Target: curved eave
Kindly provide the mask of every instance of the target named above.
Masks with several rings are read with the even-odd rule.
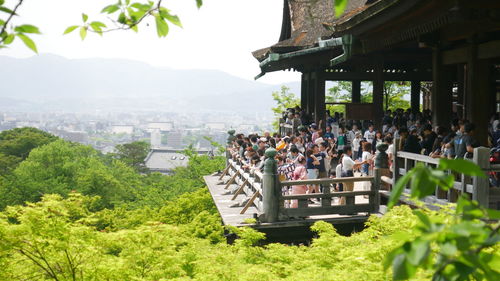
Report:
[[[275,53],[271,53],[262,61],[260,63],[261,72],[255,79],[262,77],[265,73],[289,69],[300,69],[306,64],[312,65],[325,63],[324,58],[325,56],[330,57],[326,61],[342,53],[342,40],[339,38],[329,39],[325,45],[282,54]],[[323,52],[324,56],[317,56]]]

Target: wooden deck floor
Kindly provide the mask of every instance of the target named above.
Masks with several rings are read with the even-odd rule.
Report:
[[[244,194],[240,194],[234,201],[232,200],[233,195],[226,192],[230,189],[224,189],[225,185],[220,183],[218,175],[211,175],[209,176],[205,176],[204,179],[220,214],[224,225],[229,225],[238,227],[247,226],[265,231],[267,230],[276,229],[300,227],[308,227],[317,221],[325,221],[334,224],[335,226],[345,224],[353,224],[362,225],[368,218],[370,214],[364,213],[360,213],[356,215],[330,215],[312,216],[302,219],[296,219],[271,223],[248,224],[244,223],[245,219],[253,218],[254,214],[258,214],[258,210],[253,206],[248,209],[244,214],[239,214],[244,207],[232,207],[230,206],[242,200],[247,196]],[[368,199],[363,198],[363,196],[356,196],[356,203],[367,203]],[[363,188],[362,183],[360,182],[355,184],[354,190],[362,190]],[[230,177],[225,177],[226,182]],[[337,202],[332,203],[337,205]]]

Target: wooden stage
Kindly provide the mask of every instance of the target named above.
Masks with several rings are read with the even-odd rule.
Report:
[[[369,213],[359,213],[355,215],[323,215],[311,216],[300,219],[292,219],[280,221],[272,223],[245,223],[245,219],[251,219],[257,216],[259,212],[255,206],[250,206],[243,215],[241,214],[244,206],[230,207],[239,203],[246,199],[247,195],[243,193],[239,194],[234,200],[231,200],[233,196],[229,191],[236,186],[236,184],[230,185],[228,189],[225,189],[229,176],[224,177],[223,180],[219,180],[219,175],[211,175],[203,177],[222,219],[223,224],[239,227],[247,226],[266,233],[268,239],[275,241],[310,239],[314,235],[310,231],[310,226],[317,221],[324,221],[333,224],[340,234],[348,235],[354,231],[360,231],[364,228],[364,224],[370,215]],[[361,196],[356,196],[356,203],[364,203],[369,200]],[[362,183],[356,183],[354,189],[357,190],[362,190]],[[337,201],[332,204],[337,204]]]

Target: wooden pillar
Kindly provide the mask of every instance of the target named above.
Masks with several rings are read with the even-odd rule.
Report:
[[[488,178],[486,177],[482,177],[475,176],[473,179],[473,190],[472,199],[477,201],[481,206],[485,208],[489,208],[489,190],[490,190]],[[473,158],[473,162],[477,164],[480,168],[485,169],[489,169],[490,165],[489,161],[490,149],[486,147],[479,147],[474,149]]]
[[[374,74],[375,74],[375,78],[373,82],[373,120],[374,126],[377,130],[381,130],[382,128],[383,109],[384,91],[383,69],[383,65],[382,61],[377,61],[375,65]]]
[[[411,109],[413,113],[420,111],[420,98],[421,86],[421,82],[417,80],[415,81],[411,81]]]
[[[452,74],[453,68],[446,66],[442,63],[442,56],[441,51],[437,49],[433,51],[433,84],[431,98],[431,109],[433,116],[433,124],[443,126],[448,128],[451,121],[452,113]]]
[[[325,128],[325,122],[326,118],[325,111],[326,107],[325,102],[325,79],[321,73],[316,71],[315,76],[316,74],[315,85],[315,103],[314,107],[315,117],[315,121],[318,125],[320,120],[323,120],[322,124],[322,128]]]
[[[353,80],[352,83],[352,103],[360,103],[361,101],[361,80]]]
[[[315,77],[312,73],[308,73],[307,93],[307,113],[312,117],[313,117],[315,100]]]
[[[263,222],[274,222],[278,220],[279,208],[280,208],[279,201],[281,190],[277,173],[277,163],[274,158],[277,153],[275,149],[271,148],[268,148],[265,153],[266,158],[264,165],[263,180],[262,184],[263,215]]]
[[[306,109],[307,107],[307,98],[308,92],[307,94],[308,84],[307,73],[302,73],[301,78],[301,109]]]
[[[457,67],[457,113],[459,118],[463,118],[465,115],[465,99],[466,93],[465,95],[466,90],[465,75],[465,68],[464,64],[458,64]]]
[[[486,60],[481,60],[477,59],[477,45],[473,44],[470,49],[466,71],[467,73],[467,93],[466,91],[467,106],[466,110],[467,114],[466,118],[471,122],[475,124],[475,137],[483,146],[487,146],[488,130],[488,126],[489,118],[492,112],[491,101],[491,96],[495,95],[491,70],[491,63]]]

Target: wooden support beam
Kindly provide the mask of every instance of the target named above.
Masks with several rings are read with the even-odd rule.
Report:
[[[353,80],[352,83],[352,103],[360,103],[361,101],[361,80]]]
[[[384,88],[383,67],[383,63],[380,59],[376,63],[374,71],[375,76],[373,82],[373,119],[374,125],[377,130],[381,130],[382,128],[383,107],[384,93]]]
[[[307,90],[307,104],[306,111],[311,117],[314,111],[315,97],[314,93],[315,89],[315,77],[311,74],[313,73],[307,73],[308,77]]]
[[[487,125],[492,111],[492,107],[488,106],[495,95],[494,85],[494,81],[492,77],[492,64],[487,60],[481,60],[477,59],[477,45],[472,44],[470,50],[466,71],[467,79],[467,106],[466,110],[467,114],[466,118],[475,124],[475,137],[480,143],[482,145],[487,146],[488,130]]]
[[[239,172],[237,170],[235,173],[230,179],[224,189],[228,189],[230,185],[234,183],[237,176],[238,176]]]
[[[375,78],[375,72],[326,72],[323,74],[326,81],[348,81],[352,80],[369,81],[373,81]],[[382,72],[382,78],[386,81],[411,81],[415,80],[426,81],[432,81],[432,72],[422,72]]]
[[[433,124],[448,127],[451,121],[452,111],[452,77],[451,75],[454,68],[449,66],[445,66],[442,62],[442,52],[437,49],[433,51],[433,87],[431,97],[431,110],[433,114]]]
[[[308,91],[307,93],[308,87],[308,75],[307,73],[303,73],[301,76],[301,109],[306,109],[307,107],[307,101]]]
[[[256,191],[252,196],[251,198],[244,207],[241,211],[240,214],[244,214],[253,203],[255,200],[259,195],[260,194],[259,191]]]
[[[325,82],[324,78],[321,74],[320,72],[316,72],[315,87],[315,93],[314,91],[315,99],[314,109],[315,115],[315,120],[316,124],[319,124],[319,121],[322,120],[323,126],[324,129],[326,117],[325,110]]]
[[[415,81],[416,80],[412,81],[411,82],[411,109],[413,113],[420,111],[420,100],[421,82],[417,80]]]
[[[219,176],[219,180],[222,180],[223,178],[228,172],[230,168],[230,165],[228,165],[224,170],[220,177]]]
[[[245,179],[245,180],[238,189],[233,196],[231,200],[235,200],[240,193],[244,190],[245,185],[247,185],[249,181],[247,180],[249,179]]]

